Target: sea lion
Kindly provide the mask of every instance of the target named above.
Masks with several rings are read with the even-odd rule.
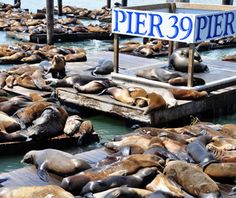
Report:
[[[127,88],[114,87],[110,87],[105,90],[105,92],[111,94],[112,98],[114,98],[116,100],[125,104],[132,105],[135,103],[135,100],[131,97]]]
[[[47,71],[47,75],[49,73],[51,73],[53,78],[57,78],[61,79],[65,77],[66,75],[65,69],[66,63],[64,56],[59,54],[57,54],[53,56],[52,63],[52,67]]]
[[[183,76],[185,77],[180,77],[172,78],[168,80],[168,83],[175,86],[187,86],[187,82],[188,80],[187,76]],[[205,83],[205,80],[201,78],[193,77],[193,86],[197,86],[206,84]]]
[[[28,137],[39,141],[40,140],[54,137],[62,133],[64,128],[65,123],[68,116],[68,114],[64,108],[60,106],[54,104],[45,108],[42,113],[38,118],[33,121],[33,125],[27,128],[27,130],[25,133]]]
[[[216,148],[217,147],[212,146],[208,149],[215,155],[215,158],[220,162],[233,162],[231,163],[235,162],[236,164],[236,150],[228,151],[221,150]]]
[[[51,105],[53,104],[51,102],[43,101],[36,101],[24,108],[18,110],[14,115],[14,117],[17,117],[23,124],[28,125],[32,123],[32,121],[39,117],[45,109]]]
[[[149,114],[151,111],[160,109],[168,107],[167,106],[167,104],[164,98],[160,95],[154,92],[150,93],[148,93],[147,96],[147,100],[148,106],[146,108],[143,113],[145,115]]]
[[[176,89],[170,89],[170,90],[174,96],[176,98],[174,99],[183,100],[197,100],[207,96],[209,94],[205,91],[200,91],[192,90]]]
[[[0,89],[1,89],[6,85],[6,81],[5,83],[7,76],[8,78],[8,74],[5,72],[0,72]]]
[[[64,198],[74,198],[74,196],[70,193],[65,191],[65,190],[58,186],[54,185],[49,185],[45,186],[37,186],[19,187],[5,187],[0,189],[0,197],[5,198],[36,198],[34,197],[41,198],[47,198],[51,197]]]
[[[214,147],[218,149],[219,150],[226,150],[224,151],[236,150],[236,140],[232,138],[217,137],[213,137],[212,140],[206,147],[210,150],[211,147]]]
[[[219,130],[222,136],[222,133],[225,137],[226,135],[232,138],[236,138],[236,124],[224,124],[222,128]]]
[[[24,52],[17,52],[14,54],[9,56],[1,57],[0,58],[0,63],[5,64],[13,64],[17,63],[16,64],[21,62],[21,59],[24,58],[25,54]]]
[[[235,178],[236,176],[236,163],[210,163],[204,170],[204,172],[211,177],[220,178]]]
[[[22,163],[26,163],[35,165],[38,170],[37,173],[40,178],[44,181],[48,181],[48,172],[51,172],[63,177],[67,176],[72,175],[90,168],[92,167],[85,161],[81,159],[76,158],[72,155],[68,153],[59,150],[51,149],[45,149],[43,150],[38,150],[40,151],[33,150],[26,153],[21,161]]]
[[[17,123],[17,120],[9,116],[5,113],[1,111],[0,112],[0,131],[3,132],[13,132],[21,129],[21,127],[19,123],[18,121]]]
[[[99,93],[105,89],[106,88],[108,88],[116,85],[115,83],[110,80],[106,79],[105,80],[99,81],[95,80],[88,83],[84,85],[80,85],[79,83],[74,84],[73,88],[74,87],[79,93],[89,93],[93,94],[95,93]]]
[[[159,68],[152,68],[154,69],[149,69],[141,70],[136,73],[136,76],[141,77],[152,80],[163,82],[169,82],[167,81],[173,78],[180,77],[182,76],[179,73],[171,71],[165,70],[167,69]]]
[[[85,194],[90,192],[95,193],[107,190],[111,188],[122,186],[124,186],[136,188],[141,188],[145,186],[155,177],[157,168],[143,168],[145,169],[141,169],[136,173],[132,175],[124,176],[111,176],[106,178],[102,180],[92,181],[86,184],[83,188],[81,192],[81,194]]]
[[[132,87],[128,88],[128,90],[130,94],[131,97],[135,99],[135,105],[139,107],[144,107],[148,105],[147,102],[147,100],[143,99],[142,98],[142,97],[145,98],[147,97],[147,93],[146,90],[142,89],[144,88],[138,87]]]
[[[13,133],[9,133],[1,132],[0,130],[0,143],[9,142],[14,142],[23,141],[27,141],[27,136],[25,135],[20,131],[12,132]]]
[[[88,170],[72,176],[67,177],[62,180],[61,186],[65,189],[71,192],[75,193],[79,193],[86,184],[90,181],[100,180],[112,175],[116,175],[131,174],[135,172],[139,169],[141,168],[152,167],[157,167],[158,169],[162,169],[162,166],[164,162],[164,160],[163,160],[157,156],[153,155],[145,154],[136,154],[129,156],[125,157],[120,161],[111,164],[106,166],[94,169],[90,169]]]
[[[157,191],[159,190],[169,194],[174,197],[184,197],[184,194],[180,187],[177,187],[177,185],[174,185],[164,174],[160,173],[153,179],[153,181],[146,186],[146,189],[152,191],[152,192]]]
[[[81,53],[69,54],[65,55],[64,58],[65,56],[65,61],[68,62],[80,62],[87,61],[87,57],[85,52],[79,52]]]
[[[156,191],[152,193],[148,196],[146,197],[149,198],[174,198],[176,197],[171,195],[171,194],[161,191],[163,190],[160,190]]]
[[[82,118],[77,115],[71,115],[73,116],[69,116],[66,121],[64,129],[64,133],[69,136],[71,136],[75,134],[79,129],[81,125],[82,121]]]
[[[33,64],[34,63],[38,63],[42,61],[43,60],[42,57],[37,54],[33,54],[27,57],[22,58],[21,61],[24,63]]]
[[[200,164],[200,166],[205,167],[209,164],[217,161],[215,157],[212,153],[208,152],[206,148],[206,145],[211,141],[212,137],[205,135],[203,136],[199,136],[201,137],[196,138],[196,140],[192,142],[187,145],[187,151],[188,153],[192,158],[195,162]]]
[[[81,85],[84,85],[94,80],[104,80],[108,78],[102,78],[86,75],[74,74],[70,76],[66,76],[65,78],[61,79],[49,79],[47,82],[51,83],[49,84],[50,86],[61,87],[72,87],[77,83]]]
[[[119,198],[123,197],[128,198],[142,198],[146,197],[152,193],[152,192],[147,190],[138,188],[122,187],[116,187],[118,188],[109,189],[109,190],[98,193],[92,195],[92,197],[96,198]],[[87,196],[84,197],[88,198],[92,198],[88,196]]]
[[[16,76],[12,75],[10,75],[6,78],[5,83],[6,81],[6,85],[8,88],[12,88],[13,86],[13,84],[15,80]]]
[[[220,60],[224,61],[227,61],[236,62],[236,54],[231,54],[233,55],[228,55],[222,56],[224,57]]]
[[[182,161],[170,161],[172,162],[168,162],[163,172],[167,178],[172,179],[178,184],[182,186],[184,190],[194,196],[201,197],[211,197],[218,198],[222,197],[219,188],[215,182],[206,174],[199,168],[196,167],[186,162]]]
[[[188,70],[189,54],[189,48],[180,48],[176,50],[175,50],[171,55],[169,59],[169,66],[173,68],[178,71],[185,72],[189,71]],[[194,54],[194,64],[193,69],[194,67],[194,72],[202,72],[209,71],[209,69],[206,64],[205,66],[202,62],[202,60],[200,55],[195,49]]]
[[[109,73],[113,72],[114,66],[113,62],[111,60],[101,59],[97,62],[99,63],[93,68],[91,69],[94,70],[90,73],[93,75],[99,74],[104,75],[111,74]]]
[[[96,133],[94,133],[94,129],[93,124],[90,120],[86,120],[82,122],[77,133],[76,132],[76,136],[80,135],[79,139],[78,140],[78,145],[83,145],[85,143],[90,141],[93,135],[94,139],[94,140],[91,141],[91,142],[95,140],[95,141],[99,141],[99,139]]]
[[[149,45],[141,45],[139,46],[131,52],[133,53],[131,54],[135,54],[134,55],[143,57],[150,58],[155,57],[153,56],[154,52],[151,46]]]

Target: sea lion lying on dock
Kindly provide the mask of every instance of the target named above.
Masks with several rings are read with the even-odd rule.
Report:
[[[92,167],[85,161],[81,159],[76,158],[72,155],[68,153],[59,150],[53,149],[46,149],[37,151],[36,150],[30,151],[24,155],[23,159],[21,161],[22,163],[26,163],[35,165],[38,169],[37,173],[40,178],[44,181],[48,181],[48,172],[51,172],[56,174],[60,176],[67,176],[72,175],[90,168]]]
[[[187,48],[180,48],[176,50],[171,54],[171,55],[169,59],[169,66],[173,68],[178,71],[185,72],[187,72],[188,68],[189,54],[189,49]],[[209,71],[209,67],[208,69],[207,65],[204,65],[202,62],[202,60],[200,55],[195,49],[194,54],[194,72],[202,72]]]
[[[0,132],[13,132],[21,129],[20,123],[18,122],[17,121],[17,120],[9,116],[5,113],[1,111],[0,112]]]
[[[197,100],[207,96],[209,94],[205,91],[199,91],[193,90],[177,89],[170,89],[170,90],[174,96],[176,98],[174,99],[183,100]]]
[[[233,55],[227,55],[223,56],[222,61],[227,61],[236,62],[236,54],[231,54]]]
[[[67,192],[60,187],[55,185],[48,185],[46,186],[41,186],[15,187],[5,187],[0,189],[0,197],[4,197],[5,198],[9,197],[14,198],[37,198],[55,197],[60,198],[74,198],[74,197],[71,193]]]
[[[90,73],[93,75],[99,74],[104,75],[111,74],[109,73],[113,72],[114,66],[113,62],[111,60],[101,59],[98,62],[98,63],[94,68],[88,69],[93,71]]]
[[[57,78],[61,79],[65,77],[66,75],[65,68],[66,62],[64,56],[60,55],[54,55],[52,61],[52,66],[47,72],[47,73],[51,73],[53,78]]]

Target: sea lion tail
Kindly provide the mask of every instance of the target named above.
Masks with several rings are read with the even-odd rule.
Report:
[[[48,182],[49,180],[49,178],[48,180],[49,176],[48,172],[44,169],[39,168],[37,172],[38,175],[41,180],[45,182]]]

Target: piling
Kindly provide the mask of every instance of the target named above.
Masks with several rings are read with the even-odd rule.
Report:
[[[62,14],[62,0],[58,0],[58,16],[62,16],[63,12]]]
[[[222,0],[222,5],[233,5],[233,0]]]
[[[20,8],[21,6],[21,0],[14,0],[14,7],[16,8]]]
[[[47,24],[47,44],[51,45],[53,44],[54,36],[54,0],[46,0],[46,8]]]
[[[111,0],[107,0],[107,8],[111,8]]]

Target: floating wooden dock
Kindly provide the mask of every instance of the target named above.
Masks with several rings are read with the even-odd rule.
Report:
[[[144,109],[124,104],[114,100],[105,95],[100,96],[93,94],[87,94],[77,93],[73,88],[57,88],[58,97],[62,102],[76,105],[104,112],[118,115],[124,118],[134,120],[148,124],[158,126],[184,118],[188,118],[190,115],[199,117],[200,119],[203,112],[208,112],[207,116],[211,116],[219,115],[227,110],[235,110],[236,108],[235,104],[236,94],[236,64],[231,62],[224,62],[216,60],[203,59],[210,69],[210,72],[203,73],[199,73],[194,76],[202,78],[207,82],[204,86],[193,87],[193,89],[210,91],[209,96],[203,99],[195,101],[179,100],[177,102],[177,106],[170,108],[154,111],[151,114],[143,115]],[[151,68],[159,68],[167,65],[167,62],[158,61],[157,59],[148,59],[122,54],[120,54],[120,74],[112,74],[112,79],[119,84],[131,87],[137,86],[142,87],[148,91],[154,91],[158,92],[161,88],[159,87],[172,88],[175,86],[171,86],[167,83],[161,83],[156,81],[146,80],[143,82],[143,78],[135,77],[135,73],[139,70]],[[67,64],[67,68],[70,74],[77,73],[87,73],[86,69],[96,66],[98,59],[103,58],[113,60],[113,53],[107,52],[100,52],[95,55],[88,53],[88,61],[85,63]],[[129,78],[125,79],[124,73]]]
[[[54,174],[50,174],[49,181],[47,182],[42,181],[39,177],[38,177],[36,168],[33,166],[26,166],[26,167],[14,170],[14,171],[4,173],[0,173],[0,178],[7,178],[9,179],[1,184],[4,187],[26,186],[42,186],[52,184],[56,185],[60,185],[62,178]],[[105,158],[108,154],[102,147],[101,149],[97,149],[77,154],[75,156],[88,162],[92,165]]]

